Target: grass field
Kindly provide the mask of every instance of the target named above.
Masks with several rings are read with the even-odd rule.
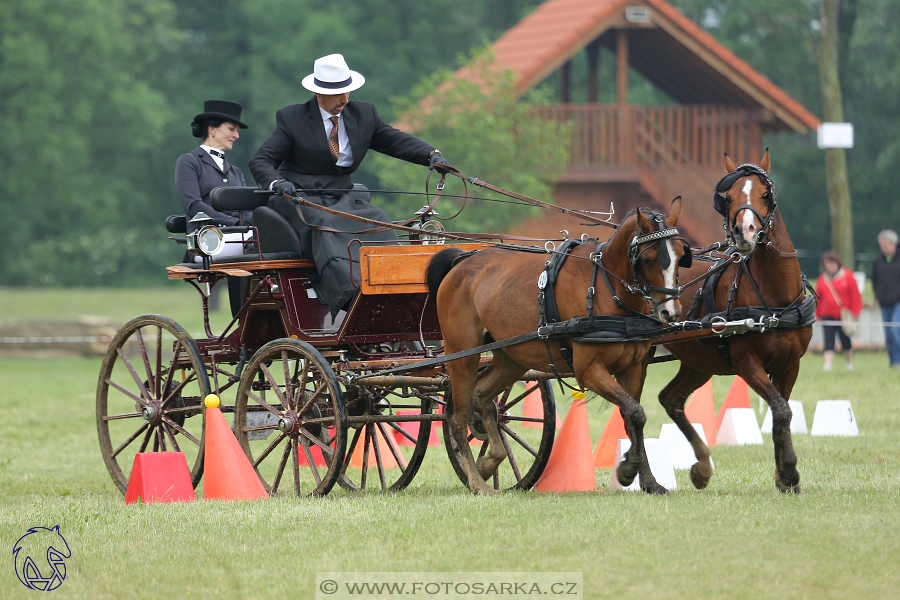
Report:
[[[586,598],[898,598],[900,589],[900,373],[888,370],[883,353],[858,354],[854,372],[844,372],[839,358],[834,372],[822,373],[820,355],[806,356],[793,399],[803,400],[809,426],[818,399],[851,399],[861,434],[855,438],[794,437],[804,494],[789,497],[775,490],[771,438],[764,435],[764,446],[713,448],[716,472],[707,490],[694,491],[685,472],[678,472],[678,490],[663,498],[609,490],[610,470],[597,470],[599,492],[565,494],[507,493],[487,498],[470,496],[453,473],[441,446],[431,448],[415,481],[406,491],[392,494],[335,492],[323,499],[283,498],[255,502],[125,506],[100,458],[94,415],[94,392],[101,359],[0,360],[0,543],[8,552],[29,527],[59,525],[72,551],[64,584],[53,593],[63,598],[314,598],[317,571],[424,571],[583,572]],[[657,435],[666,417],[654,398],[675,372],[674,364],[653,365],[645,390],[649,438]],[[11,558],[0,564],[0,599],[34,595],[17,580]],[[124,292],[110,308],[130,318],[126,302],[138,313],[169,311],[167,306],[148,307],[146,292]],[[39,318],[41,311],[18,308],[8,289],[0,294],[3,318]],[[609,414],[609,404],[598,400],[588,405],[594,444]],[[103,311],[104,305],[85,291],[83,301],[61,294],[66,306],[53,314],[80,314],[79,302]],[[714,386],[717,403],[723,399],[731,378],[718,378]],[[556,390],[560,413],[564,415],[572,401]],[[186,312],[174,299],[169,315]]]

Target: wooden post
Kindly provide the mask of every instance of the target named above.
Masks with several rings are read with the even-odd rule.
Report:
[[[588,63],[588,93],[587,102],[593,104],[598,102],[598,69],[600,45],[599,38],[590,43],[586,48]]]
[[[628,104],[628,45],[627,30],[619,29],[617,32],[617,42],[616,57],[617,61],[616,84],[616,103],[620,105]]]

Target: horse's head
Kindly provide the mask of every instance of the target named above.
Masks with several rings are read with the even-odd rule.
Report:
[[[729,157],[725,154],[725,169],[727,174],[717,183],[713,197],[714,208],[725,218],[725,228],[738,251],[744,255],[750,254],[770,227],[776,207],[774,184],[767,174],[770,164],[769,154],[767,149],[759,165],[746,163],[736,168]]]
[[[678,295],[677,285],[679,267],[690,267],[692,258],[689,247],[680,236],[675,226],[682,209],[681,197],[673,199],[668,216],[652,211],[637,210],[637,229],[629,244],[628,253],[630,263],[634,272],[635,279],[653,305],[654,317],[666,323],[675,321],[680,317],[682,310]]]

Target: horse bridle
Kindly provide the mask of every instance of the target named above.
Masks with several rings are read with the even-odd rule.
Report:
[[[689,245],[680,235],[679,231],[675,228],[664,228],[665,216],[653,210],[648,217],[654,227],[654,231],[644,234],[639,231],[629,243],[627,254],[634,278],[634,284],[629,284],[603,266],[602,261],[603,254],[600,247],[596,252],[591,254],[591,259],[595,266],[594,280],[598,268],[603,270],[605,282],[614,301],[619,308],[627,308],[616,295],[609,279],[608,275],[615,277],[629,293],[640,295],[649,302],[654,308],[666,302],[670,298],[679,296],[683,290],[683,286],[668,288],[648,285],[639,281],[638,272],[639,259],[643,253],[653,246],[659,245],[659,264],[664,269],[668,268],[672,259],[662,242],[667,239],[680,240],[684,246],[685,252],[679,260],[679,266],[685,268],[691,267],[692,261],[692,256]],[[650,295],[652,291],[663,295],[663,299],[655,303]]]
[[[744,163],[720,179],[716,185],[713,197],[713,207],[724,219],[723,226],[726,232],[727,241],[733,245],[734,239],[733,232],[737,222],[738,215],[745,210],[749,210],[758,218],[762,225],[756,236],[757,244],[766,236],[773,223],[774,215],[777,208],[775,184],[768,175],[766,171],[757,165],[750,163]],[[749,203],[740,206],[733,218],[729,220],[729,207],[732,201],[727,193],[738,179],[751,175],[755,175],[760,178],[767,188],[763,196],[768,202],[768,213],[765,218]]]

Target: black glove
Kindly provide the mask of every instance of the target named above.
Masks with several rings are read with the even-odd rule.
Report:
[[[449,166],[449,163],[443,157],[439,151],[435,150],[429,157],[429,169],[433,170],[437,167],[441,171],[440,165],[444,165]]]
[[[285,180],[278,180],[272,184],[272,190],[279,195],[288,195],[292,197],[297,196],[297,191],[293,183],[289,181]]]

